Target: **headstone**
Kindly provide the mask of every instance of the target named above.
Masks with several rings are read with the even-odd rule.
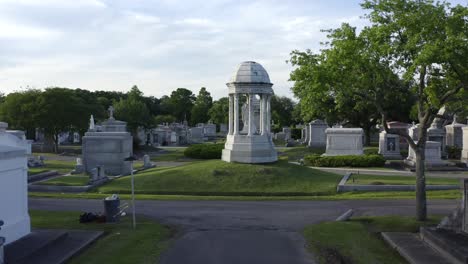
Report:
[[[229,133],[228,132],[228,128],[227,124],[220,124],[220,133],[225,134]]]
[[[283,127],[282,131],[285,135],[285,140],[288,141],[291,139],[291,129],[288,127]]]
[[[275,133],[274,137],[276,138],[274,139],[281,141],[285,141],[286,139],[286,134],[283,132],[277,132],[279,133]]]
[[[399,131],[403,133],[408,133],[408,129],[411,128],[412,125],[407,123],[397,121],[393,121],[387,123],[389,129],[394,129]],[[402,137],[400,138],[399,139],[400,143],[399,141],[400,148],[405,149],[408,147],[408,144],[406,140]]]
[[[328,127],[327,123],[321,120],[317,119],[309,123],[309,130],[310,132],[308,144],[309,147],[317,147],[321,148],[326,146],[326,141],[327,135],[326,137],[325,131]]]
[[[438,127],[436,122],[434,122],[430,125],[432,126],[427,130],[427,140],[430,141],[435,141],[440,143],[440,144],[441,152],[440,150],[441,157],[445,157],[446,156],[445,151],[445,131],[442,127]]]
[[[106,176],[104,166],[97,166],[97,167],[92,169],[91,171],[89,184],[92,185],[97,185],[108,180],[108,177]]]
[[[72,174],[80,174],[85,172],[85,169],[81,158],[76,158],[76,161],[75,168],[72,172]]]
[[[143,157],[143,161],[144,163],[143,167],[146,169],[155,167],[156,166],[152,163],[149,155],[145,154]]]
[[[385,132],[387,131],[383,131],[380,133],[379,140],[379,152],[377,152],[383,156],[383,157],[393,159],[400,159],[402,158],[400,152],[400,145],[399,136],[394,134],[389,134]]]
[[[29,168],[43,167],[44,165],[44,158],[41,156],[36,156],[38,157],[33,156],[29,156],[28,159],[27,164]]]
[[[113,117],[113,108],[109,107],[110,118],[102,123],[100,131],[90,131],[86,132],[82,140],[83,163],[86,172],[89,173],[95,168],[100,165],[104,166],[107,174],[112,175],[126,175],[130,174],[131,166],[129,161],[125,161],[123,160],[133,154],[133,139],[130,133],[126,131],[126,122],[115,120]]]
[[[446,145],[448,146],[452,146],[460,148],[462,148],[463,144],[463,133],[462,128],[466,126],[467,125],[461,124],[456,122],[456,117],[454,117],[453,123],[449,125],[445,126],[446,134]]]
[[[462,128],[463,140],[463,145],[461,157],[461,161],[467,164],[468,166],[468,126]]]
[[[27,172],[27,154],[31,147],[29,142],[14,135],[7,133],[6,129],[8,124],[0,121],[0,208],[1,220],[5,221],[0,231],[0,237],[5,237],[5,243],[8,244],[19,239],[24,236],[30,233],[30,218],[28,212]]]
[[[440,142],[432,141],[427,141],[426,143],[425,156],[425,165],[428,167],[433,167],[444,166],[448,164],[442,160],[441,157]],[[408,156],[404,161],[404,163],[410,166],[414,167],[416,164],[416,155],[413,149],[410,147],[409,149]]]
[[[204,129],[203,134],[204,132],[204,136],[211,138],[216,136],[216,124],[208,123],[209,124],[205,124],[203,128]]]
[[[189,129],[189,139],[190,143],[201,143],[204,141],[203,138],[204,137],[203,132],[203,128],[198,127],[194,127]]]
[[[363,128],[327,128],[325,131],[327,138],[326,151],[325,156],[353,155],[363,155]]]

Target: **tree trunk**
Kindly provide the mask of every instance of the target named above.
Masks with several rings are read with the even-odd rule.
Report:
[[[418,221],[425,221],[427,218],[427,206],[426,193],[425,170],[425,147],[426,143],[424,139],[422,144],[418,145],[415,150],[416,160],[415,170],[416,168],[416,217]]]

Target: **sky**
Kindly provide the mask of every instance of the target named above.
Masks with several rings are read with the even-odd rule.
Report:
[[[292,50],[319,50],[321,41],[326,41],[325,34],[320,30],[335,28],[345,21],[361,29],[367,22],[359,17],[365,14],[357,0],[202,0],[0,0],[0,92],[7,93],[33,88],[42,88],[54,86],[92,90],[113,90],[126,92],[136,84],[145,95],[159,97],[169,94],[178,87],[188,88],[197,94],[201,87],[206,87],[215,99],[228,95],[226,84],[237,65],[244,61],[255,61],[263,65],[269,74],[276,95],[292,97],[290,88],[293,84],[288,81],[292,66],[286,62]],[[467,0],[451,0],[452,4],[467,4]]]

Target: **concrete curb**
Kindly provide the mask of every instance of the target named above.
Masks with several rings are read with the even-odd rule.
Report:
[[[49,171],[28,176],[28,183],[35,182],[43,179],[49,177],[54,176],[59,174],[58,171],[52,170],[53,171]]]

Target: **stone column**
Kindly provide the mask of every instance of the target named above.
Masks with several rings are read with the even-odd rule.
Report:
[[[263,134],[263,116],[264,112],[263,107],[263,96],[262,94],[258,95],[260,96],[260,107],[259,124],[259,132],[262,136]]]
[[[233,134],[233,110],[234,112],[233,105],[233,96],[231,93],[229,96],[229,117],[228,134],[231,135]]]
[[[266,131],[267,135],[269,135],[271,130],[271,104],[270,106],[271,95],[267,95],[266,98],[266,114],[267,118],[266,123]]]
[[[267,123],[267,108],[266,101],[267,95],[262,93],[261,98],[261,135],[266,135]]]
[[[233,118],[234,124],[234,129],[233,133],[234,135],[238,135],[239,133],[239,96],[236,92],[236,94],[234,94],[234,108],[233,106],[234,112]]]
[[[249,118],[248,127],[248,136],[252,136],[254,133],[253,129],[253,125],[254,121],[253,122],[254,117],[253,102],[253,97],[256,95],[252,94],[248,94],[248,120]]]

